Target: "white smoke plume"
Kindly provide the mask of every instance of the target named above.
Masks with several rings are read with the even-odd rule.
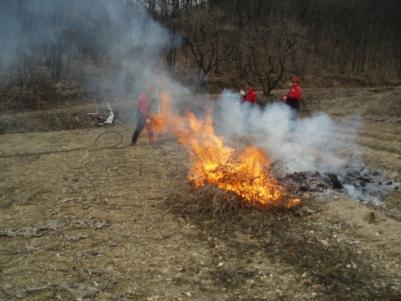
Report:
[[[361,122],[353,122],[345,121],[341,123],[335,121],[328,115],[324,113],[315,113],[308,117],[296,119],[288,106],[282,103],[274,103],[269,105],[263,110],[258,107],[251,108],[240,104],[240,99],[238,94],[228,91],[224,91],[218,100],[219,108],[217,116],[220,133],[229,140],[246,134],[251,138],[252,142],[265,150],[274,162],[279,162],[283,167],[281,172],[313,171],[326,172],[339,172],[343,168],[347,166],[360,163],[358,147],[356,142],[357,132]]]
[[[4,0],[1,4],[0,37],[3,46],[0,55],[0,68],[18,70],[24,62],[47,60],[42,49],[50,49],[60,47],[61,54],[75,59],[76,68],[80,67],[86,43],[97,51],[93,55],[92,71],[87,73],[83,82],[86,88],[104,96],[115,95],[125,95],[134,103],[139,92],[150,85],[161,86],[173,94],[173,108],[180,110],[184,107],[197,111],[203,104],[199,105],[199,98],[188,89],[174,80],[165,71],[161,57],[169,48],[177,46],[177,38],[161,25],[152,19],[145,7],[132,0],[73,0],[69,1],[59,0],[26,1],[16,0]],[[326,114],[320,113],[297,120],[293,119],[289,108],[282,104],[269,105],[263,110],[256,108],[250,109],[240,104],[239,96],[235,93],[225,91],[218,100],[218,111],[215,115],[219,130],[226,138],[231,139],[235,136],[246,134],[252,129],[253,142],[264,149],[270,155],[272,160],[281,162],[288,171],[337,171],[355,160],[346,155],[355,145],[355,126],[347,127],[336,122]],[[57,26],[50,27],[46,25],[49,20],[57,20]]]
[[[35,77],[39,71],[43,73],[46,67],[51,73],[55,60],[59,60],[62,66],[60,70],[62,78],[75,78],[86,92],[106,96],[128,96],[133,97],[157,79],[164,67],[162,53],[179,44],[179,39],[151,17],[146,8],[140,1],[132,0],[45,0],[35,1],[13,0],[1,0],[0,5],[0,38],[1,42],[0,61],[0,72],[6,75],[3,79],[12,79],[15,72],[16,76]]]

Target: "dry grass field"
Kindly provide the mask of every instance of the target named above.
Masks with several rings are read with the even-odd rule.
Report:
[[[135,147],[128,146],[132,128],[124,125],[114,127],[125,139],[119,148],[101,148],[107,139],[100,140],[96,149],[91,143],[106,129],[83,129],[7,134],[0,135],[0,220],[0,300],[395,300],[401,300],[401,192],[393,192],[382,207],[366,206],[337,193],[311,194],[300,207],[289,210],[259,210],[246,208],[216,215],[213,210],[198,210],[180,205],[199,193],[187,184],[186,176],[188,161],[186,151],[171,139],[162,139],[155,145],[149,145],[144,136]],[[372,168],[384,170],[394,180],[401,180],[401,94],[399,89],[385,89],[377,91],[362,91],[334,96],[316,94],[309,101],[309,109],[327,112],[338,118],[351,113],[363,115],[365,122],[360,131],[358,141],[363,151],[365,164]],[[9,158],[4,155],[49,151],[57,153]],[[109,144],[119,136],[109,134]],[[213,205],[206,200],[205,209]]]

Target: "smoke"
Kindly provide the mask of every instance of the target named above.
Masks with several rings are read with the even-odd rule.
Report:
[[[153,83],[163,71],[164,65],[160,55],[172,47],[176,47],[180,40],[157,22],[153,20],[144,6],[139,1],[129,0],[68,0],[47,0],[35,1],[13,0],[1,0],[0,5],[0,39],[1,43],[0,60],[0,71],[7,72],[9,79],[11,72],[17,72],[19,77],[35,77],[39,72],[50,73],[54,80],[75,78],[90,93],[105,95],[135,95],[147,85]]]
[[[356,143],[357,131],[361,124],[356,118],[340,122],[336,122],[328,115],[324,113],[316,113],[309,117],[296,119],[289,107],[281,103],[274,103],[269,105],[263,110],[258,107],[249,107],[240,104],[239,95],[225,90],[218,100],[219,108],[217,116],[219,132],[228,139],[232,140],[245,134],[251,138],[253,143],[264,149],[274,162],[281,164],[281,172],[313,171],[326,172],[338,172],[347,166],[360,164],[358,147]]]
[[[129,96],[133,102],[139,92],[151,85],[161,86],[172,92],[173,108],[178,111],[184,107],[200,112],[204,104],[186,88],[168,76],[161,58],[166,51],[177,46],[178,38],[151,18],[145,7],[132,0],[69,0],[44,0],[38,1],[4,0],[0,2],[0,39],[2,43],[0,54],[0,69],[27,70],[33,72],[32,64],[48,66],[51,71],[63,67],[60,71],[65,74],[82,72],[82,82],[87,90],[105,96]],[[337,171],[355,161],[355,140],[358,124],[339,124],[327,115],[319,113],[307,118],[294,119],[288,107],[282,104],[269,105],[263,110],[240,105],[240,100],[237,94],[227,91],[218,98],[218,111],[216,117],[220,132],[229,140],[245,133],[254,138],[253,143],[266,150],[273,161],[281,162],[287,171]]]

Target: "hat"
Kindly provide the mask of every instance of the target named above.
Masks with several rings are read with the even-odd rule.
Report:
[[[301,81],[299,77],[295,76],[293,76],[291,80],[293,82],[301,83],[299,82]]]

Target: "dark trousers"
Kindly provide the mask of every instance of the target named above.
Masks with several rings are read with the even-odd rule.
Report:
[[[252,110],[255,106],[256,105],[249,103],[245,102],[241,104],[244,112],[244,132],[247,133],[251,133],[252,129],[251,117],[252,111]]]
[[[288,99],[287,98],[286,103],[292,110],[294,117],[294,119],[297,119],[299,115],[300,111],[300,101],[295,99]]]
[[[136,128],[134,133],[132,137],[132,144],[136,144],[138,138],[140,134],[143,130],[145,128],[147,132],[148,136],[150,142],[153,143],[153,131],[151,126],[146,123],[146,121],[147,117],[140,111],[138,109],[137,114],[137,119]]]

